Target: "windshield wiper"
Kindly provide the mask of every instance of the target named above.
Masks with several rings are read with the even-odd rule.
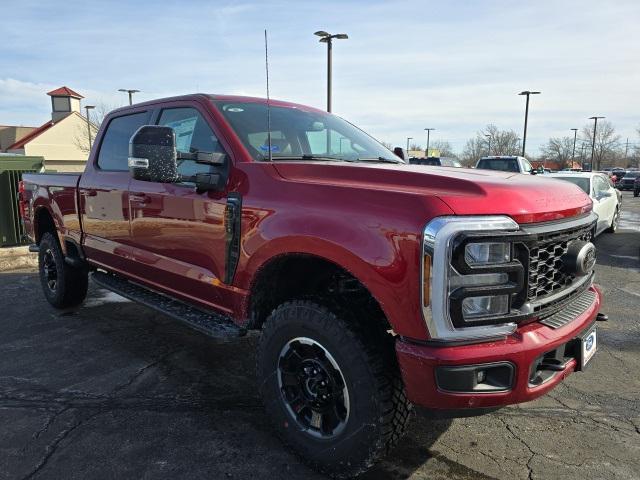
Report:
[[[404,162],[380,156],[381,157],[373,158],[358,158],[353,161],[369,162],[373,162],[390,163],[399,164],[404,163]]]
[[[325,155],[321,155],[303,154],[304,155],[290,156],[280,156],[272,155],[272,160],[307,160],[328,161],[344,161],[344,159],[339,157],[329,156]]]

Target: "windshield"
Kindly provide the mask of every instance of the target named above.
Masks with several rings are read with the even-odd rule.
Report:
[[[336,116],[322,112],[302,110],[294,107],[285,107],[271,106],[270,111],[271,137],[271,152],[273,160],[286,159],[356,161],[390,161],[402,163],[401,159],[370,136],[346,121]],[[260,161],[269,159],[269,151],[267,125],[267,107],[265,103],[216,101],[216,105],[254,159]]]
[[[590,193],[590,179],[583,177],[573,177],[563,176],[561,177],[553,177],[562,180],[567,181],[576,185],[586,193],[589,195]]]
[[[500,158],[495,159],[481,159],[478,164],[476,168],[481,169],[497,170],[501,171],[512,172],[519,172],[518,164],[515,158],[508,159]]]

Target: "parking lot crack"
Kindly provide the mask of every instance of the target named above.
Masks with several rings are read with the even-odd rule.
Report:
[[[157,358],[156,360],[142,367],[124,383],[118,386],[112,391],[112,395],[115,396],[121,391],[129,387],[130,386],[147,371],[160,364],[171,356],[180,351],[180,349],[174,349]]]
[[[39,438],[43,433],[45,433],[58,417],[70,409],[71,407],[67,406],[63,406],[62,408],[56,411],[51,415],[50,415],[45,423],[42,428],[33,434],[32,438],[35,440]]]
[[[531,464],[536,455],[538,455],[520,435],[516,434],[513,428],[508,423],[506,420],[498,416],[497,418],[505,425],[505,427],[513,437],[517,440],[527,449],[530,454],[530,456],[526,464],[526,468],[528,469],[528,480],[533,480],[533,469]]]
[[[68,428],[61,431],[45,448],[45,453],[38,463],[36,465],[27,475],[23,477],[23,480],[28,480],[33,478],[44,469],[57,450],[60,444],[77,428],[103,413],[102,411],[98,411],[87,417],[79,420]]]

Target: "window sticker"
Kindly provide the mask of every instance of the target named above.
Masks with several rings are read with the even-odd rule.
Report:
[[[279,146],[277,145],[273,145],[272,143],[271,148],[271,152],[279,152],[280,150]],[[259,147],[261,151],[268,152],[269,150],[269,146],[267,145],[262,145]]]
[[[183,152],[190,152],[190,149],[193,135],[198,117],[194,116],[189,118],[167,123],[166,126],[173,128],[176,136],[176,150]]]

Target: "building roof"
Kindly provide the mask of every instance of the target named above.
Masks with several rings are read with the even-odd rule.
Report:
[[[7,150],[13,150],[23,148],[25,144],[46,131],[53,126],[55,122],[49,120],[44,124],[23,137],[13,144],[8,147],[7,146]]]
[[[55,125],[65,120],[74,114],[78,116],[82,119],[86,121],[86,117],[85,117],[78,112],[73,111],[64,117],[56,121],[50,120],[20,139],[16,142],[5,149],[8,150],[13,150],[22,148],[28,143]],[[92,122],[90,123],[97,129],[98,127]]]
[[[57,89],[51,91],[47,93],[47,95],[52,96],[68,96],[79,99],[85,98],[84,97],[71,89],[65,86],[64,86]]]

